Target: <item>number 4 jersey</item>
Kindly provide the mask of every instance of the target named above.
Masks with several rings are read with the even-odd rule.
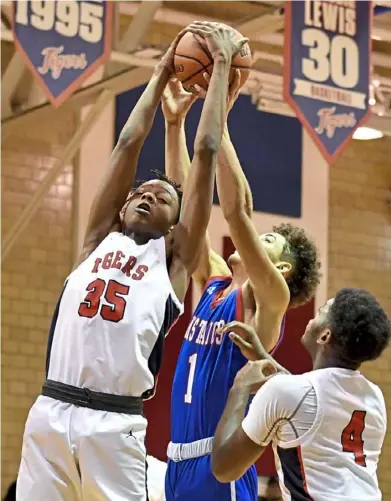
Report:
[[[357,371],[331,367],[312,371],[302,375],[277,375],[267,382],[255,396],[242,426],[249,438],[261,446],[272,442],[284,501],[381,501],[381,495],[376,474],[377,466],[387,426],[385,402],[381,390]]]
[[[149,397],[153,394],[156,376],[162,360],[164,338],[168,330],[183,310],[183,306],[176,297],[168,275],[164,237],[139,246],[131,238],[116,232],[108,235],[97,248],[67,279],[55,311],[50,330],[47,357],[47,375],[49,379],[75,386],[112,394]]]

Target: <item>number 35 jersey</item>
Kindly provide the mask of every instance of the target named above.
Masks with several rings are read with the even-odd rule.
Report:
[[[162,361],[164,338],[172,324],[183,311],[183,306],[175,295],[168,275],[164,237],[139,245],[121,233],[115,232],[108,235],[88,258],[68,276],[55,310],[50,330],[47,354],[47,377],[52,380],[105,393],[147,398],[153,396],[156,377]]]

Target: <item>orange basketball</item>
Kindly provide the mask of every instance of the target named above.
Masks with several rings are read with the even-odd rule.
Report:
[[[174,64],[177,77],[182,83],[186,90],[190,90],[197,84],[204,89],[207,90],[207,84],[203,76],[206,71],[211,76],[213,68],[213,59],[209,51],[203,38],[188,31],[181,39],[176,49]],[[232,61],[230,77],[230,84],[234,76],[234,70],[238,68],[241,72],[241,79],[240,86],[243,86],[249,75],[252,64],[251,50],[247,42],[239,52],[233,57]],[[233,31],[235,39],[240,39],[244,37],[234,28],[228,27]]]

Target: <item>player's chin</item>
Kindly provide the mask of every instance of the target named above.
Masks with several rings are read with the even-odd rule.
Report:
[[[239,264],[241,261],[239,254],[236,252],[229,256],[227,262],[230,266]]]

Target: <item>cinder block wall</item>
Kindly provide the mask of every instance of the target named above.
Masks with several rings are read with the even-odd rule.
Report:
[[[29,224],[2,264],[1,282],[2,286],[2,419],[1,424],[2,496],[16,476],[19,465],[22,435],[27,414],[33,401],[39,393],[44,376],[47,335],[51,317],[63,282],[69,272],[72,261],[72,216],[73,166],[68,165],[52,187]],[[16,220],[60,154],[63,146],[71,138],[74,131],[74,116],[58,113],[54,122],[21,128],[17,134],[5,138],[2,142],[2,239],[8,234]]]
[[[362,287],[374,294],[391,317],[391,206],[387,204],[387,196],[391,189],[391,137],[370,141],[352,141],[343,155],[330,170],[329,227],[329,256],[328,289],[331,297],[337,290],[345,286]],[[372,381],[382,388],[386,401],[389,417],[391,421],[391,347],[378,361],[363,366],[363,373]],[[384,446],[379,468],[379,478],[385,501],[391,501],[391,429],[389,428]]]

